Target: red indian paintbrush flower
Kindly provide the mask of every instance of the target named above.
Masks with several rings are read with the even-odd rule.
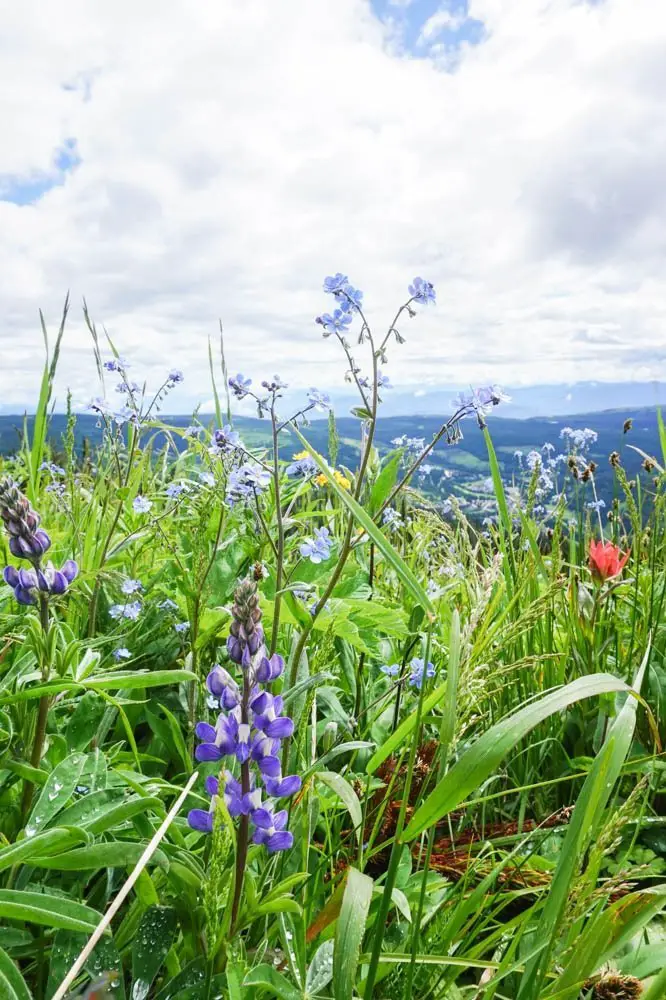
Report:
[[[629,551],[623,554],[619,548],[612,543],[592,540],[590,544],[589,559],[589,567],[594,578],[599,582],[603,582],[620,574],[629,558]]]

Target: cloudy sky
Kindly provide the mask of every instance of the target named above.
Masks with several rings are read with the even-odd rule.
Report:
[[[132,375],[155,383],[169,366],[186,372],[175,409],[208,398],[206,345],[222,317],[230,366],[260,379],[276,371],[296,386],[340,387],[344,368],[333,340],[323,340],[312,318],[331,304],[320,291],[323,276],[342,269],[365,293],[368,316],[381,329],[417,273],[436,284],[438,302],[402,328],[408,343],[392,350],[387,371],[396,385],[428,393],[440,385],[665,379],[666,363],[666,12],[662,0],[244,0],[90,3],[86,0],[23,1],[4,5],[0,57],[0,403],[5,410],[23,407],[33,398],[41,364],[40,306],[54,329],[66,290],[73,296],[60,382],[82,403],[96,392],[89,338],[81,321],[81,298],[132,363]]]

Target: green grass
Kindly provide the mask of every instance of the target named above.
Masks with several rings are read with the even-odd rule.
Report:
[[[666,732],[666,480],[653,470],[628,479],[615,469],[616,505],[603,523],[604,536],[632,554],[622,574],[601,584],[589,572],[587,553],[600,521],[583,503],[536,516],[529,478],[519,513],[509,505],[491,439],[470,427],[486,456],[450,449],[445,464],[492,470],[497,516],[487,528],[455,506],[445,516],[418,492],[400,457],[347,438],[343,443],[358,456],[350,488],[288,477],[263,436],[244,434],[245,447],[266,465],[271,477],[259,497],[229,505],[230,474],[248,455],[212,455],[207,430],[180,454],[167,442],[180,431],[159,424],[107,429],[98,448],[83,456],[76,451],[74,419],[55,449],[64,471],[54,479],[38,467],[54,455],[47,428],[54,365],[48,362],[34,432],[0,468],[23,487],[53,540],[52,560],[77,559],[81,573],[66,595],[51,602],[48,624],[4,587],[0,601],[0,997],[40,1000],[54,997],[87,940],[116,899],[122,900],[106,932],[74,977],[73,990],[106,981],[109,996],[181,1000],[192,998],[401,998],[474,1000],[593,998],[600,976],[637,976],[651,997],[661,996],[665,927],[666,788],[662,747]],[[296,725],[293,738],[282,745],[283,773],[303,776],[302,790],[286,804],[294,847],[273,856],[254,844],[243,861],[241,826],[220,805],[211,837],[188,826],[187,810],[209,807],[203,779],[220,766],[194,760],[195,722],[216,719],[206,704],[205,678],[216,662],[238,672],[225,651],[236,587],[247,576],[256,577],[266,639],[287,661],[276,684]],[[190,778],[195,783],[124,898],[126,881]],[[299,552],[303,541],[324,525],[331,531],[331,555],[316,565]],[[308,448],[331,480],[320,435],[314,448],[292,428],[288,448]],[[415,656],[434,663],[434,675],[419,689],[408,682]],[[137,620],[110,615],[111,607],[139,599]],[[132,509],[138,493],[153,503],[147,514]],[[394,530],[383,519],[388,505],[401,515]],[[127,579],[141,581],[137,594],[122,594]],[[2,565],[15,562],[2,535]],[[187,487],[178,497],[166,493],[175,482]],[[40,737],[38,706],[48,709]],[[395,676],[379,668],[397,663]]]

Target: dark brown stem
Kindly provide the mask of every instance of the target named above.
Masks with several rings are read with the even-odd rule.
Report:
[[[241,901],[245,869],[247,860],[249,837],[249,815],[244,813],[240,817],[237,842],[233,900],[231,918],[231,934],[234,933]],[[241,704],[241,722],[247,724],[249,720],[249,704],[250,690],[247,671],[243,681],[243,694]],[[243,795],[250,794],[250,768],[249,761],[245,761],[241,766],[241,787]]]
[[[39,701],[38,714],[30,762],[33,768],[38,769],[41,761],[45,740],[48,715],[51,700],[49,696],[43,695]],[[39,604],[40,622],[45,640],[49,629],[49,618],[48,601],[46,595],[40,595]],[[34,793],[34,782],[27,781],[24,787],[21,811],[24,820],[26,819],[31,806]],[[42,683],[48,682],[50,667],[48,662],[43,662],[42,667]]]
[[[276,587],[272,628],[269,655],[273,655],[277,647],[282,595],[284,554],[284,532],[281,505],[278,430],[275,409],[275,400],[272,401],[271,412],[273,448],[273,473],[277,534],[276,569]]]

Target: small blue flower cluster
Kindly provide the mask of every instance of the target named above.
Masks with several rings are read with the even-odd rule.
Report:
[[[226,496],[226,503],[232,507],[240,501],[251,499],[260,494],[266,489],[270,482],[270,473],[259,465],[255,463],[248,462],[230,472],[227,483]]]
[[[410,672],[408,679],[408,683],[412,686],[420,690],[424,679],[432,679],[435,675],[435,668],[432,662],[427,663],[421,658],[413,658],[409,664]],[[380,671],[388,677],[395,677],[399,675],[400,671],[400,664],[381,665]]]
[[[195,753],[197,761],[206,762],[231,757],[240,765],[240,780],[227,769],[220,778],[208,777],[205,788],[212,798],[209,810],[193,809],[188,813],[188,822],[192,828],[202,832],[212,832],[217,798],[221,795],[231,817],[247,815],[253,828],[253,843],[264,844],[270,853],[291,848],[294,836],[286,829],[288,815],[286,809],[276,810],[275,800],[291,797],[301,789],[301,778],[297,775],[282,776],[280,756],[281,741],[294,733],[293,721],[283,714],[283,699],[267,689],[284,671],[284,660],[277,654],[267,656],[255,581],[246,580],[237,588],[227,649],[231,660],[242,668],[243,676],[240,686],[230,673],[217,664],[209,674],[206,683],[212,702],[222,709],[214,726],[206,722],[199,722],[195,731],[201,742]]]
[[[324,313],[315,318],[316,323],[322,326],[324,338],[334,333],[340,336],[350,327],[354,317],[354,313],[359,311],[362,306],[363,292],[351,285],[347,276],[339,272],[332,276],[326,277],[323,286],[324,292],[334,296],[338,304],[332,313]]]

